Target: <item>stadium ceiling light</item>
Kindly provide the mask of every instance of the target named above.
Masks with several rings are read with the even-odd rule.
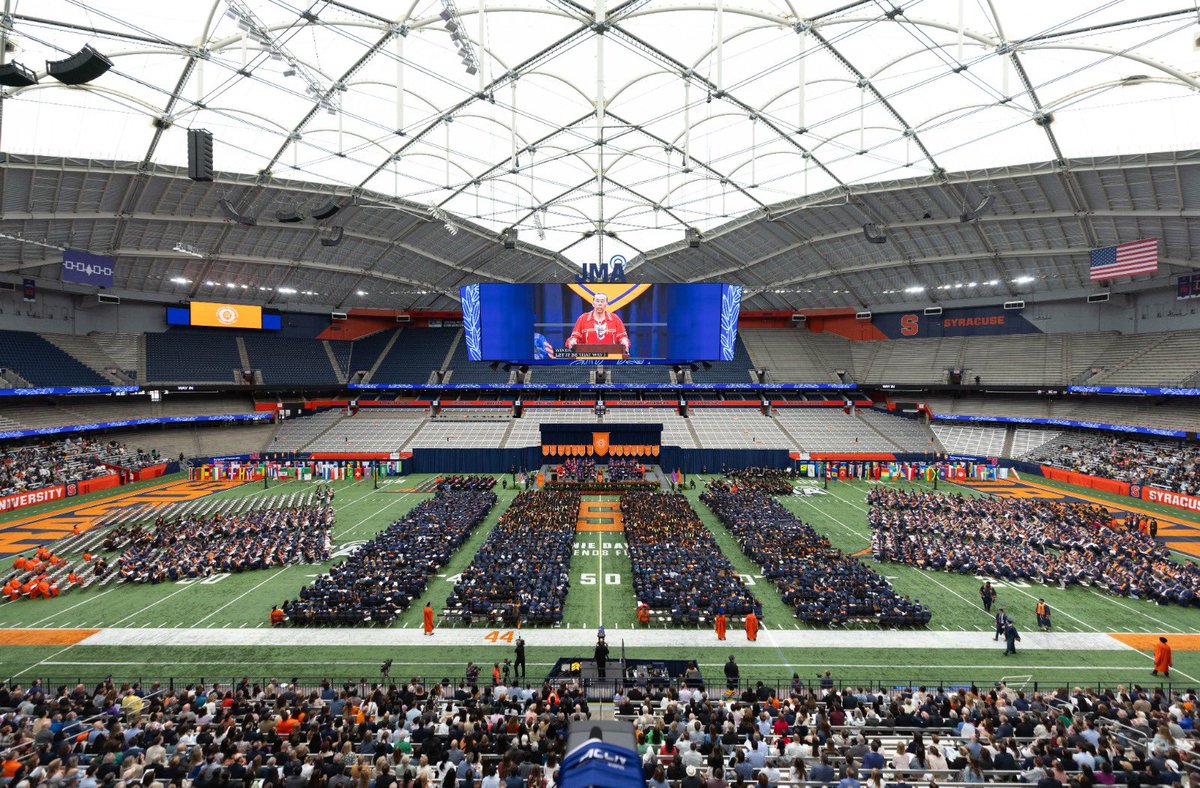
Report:
[[[1033,282],[1035,279],[1035,277],[1026,275],[1015,278],[1011,281],[1015,284],[1025,284]]]
[[[974,281],[970,281],[967,286],[970,287],[974,287],[978,286],[978,282]]]
[[[210,287],[217,286],[217,282],[209,280],[211,281],[205,281],[205,285]]]
[[[995,286],[999,284],[999,280],[997,279],[987,280],[986,284],[991,286]]]
[[[277,291],[282,294],[293,294],[297,292],[295,289],[284,287],[277,287]]]
[[[904,293],[917,293],[924,292],[926,286],[920,285],[913,285],[905,288]]]
[[[191,283],[191,280],[181,277],[172,277],[170,280],[172,283],[184,285]]]
[[[359,290],[355,293],[359,296],[366,296],[368,295],[367,291]]]

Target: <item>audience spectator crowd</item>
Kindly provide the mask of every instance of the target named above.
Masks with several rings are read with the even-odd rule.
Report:
[[[13,494],[45,487],[70,483],[112,474],[114,470],[98,463],[100,458],[112,456],[113,465],[118,455],[118,447],[125,448],[114,441],[107,442],[80,436],[47,443],[22,446],[8,446],[0,450],[0,496]],[[126,462],[126,467],[143,467]]]
[[[555,624],[561,621],[564,602],[569,588],[569,569],[580,505],[580,494],[573,490],[545,490],[519,493],[505,512],[453,589],[446,603],[447,612],[468,620],[477,616],[507,624]]]
[[[591,482],[596,480],[596,464],[594,459],[589,457],[570,457],[559,464],[559,479],[581,482]]]
[[[235,685],[195,684],[171,689],[158,685],[103,683],[49,688],[39,683],[0,685],[0,745],[3,749],[0,784],[9,788],[96,788],[140,785],[149,788],[301,788],[308,785],[341,788],[421,788],[512,785],[550,786],[565,753],[568,724],[590,718],[588,699],[577,685],[567,683],[537,688],[436,683],[369,684],[363,681],[337,687],[328,682],[302,689],[297,680],[259,684],[244,679]]]
[[[610,457],[607,462],[606,473],[608,481],[639,481],[643,479],[645,474],[645,467],[641,462],[632,458],[616,457]]]
[[[872,531],[872,550],[877,560],[903,563],[921,568],[995,577],[1000,580],[1097,586],[1116,596],[1153,599],[1162,604],[1200,605],[1200,568],[1193,562],[1173,562],[1168,549],[1149,534],[1133,528],[1116,528],[1104,507],[1068,502],[992,497],[971,497],[876,487],[868,493],[868,518]]]
[[[425,590],[429,576],[448,563],[453,554],[484,519],[498,498],[490,489],[457,491],[441,489],[358,549],[347,559],[300,591],[299,598],[286,602],[282,609],[287,620],[296,625],[360,625],[368,623],[389,623]]]
[[[795,607],[797,619],[816,626],[843,625],[852,621],[866,621],[888,627],[923,626],[931,620],[931,611],[916,600],[897,594],[887,580],[854,558],[845,555],[809,525],[801,521],[773,497],[757,490],[747,490],[715,478],[700,498],[733,534],[745,554],[762,567],[764,576],[775,583],[785,602]]]
[[[1032,461],[1042,462],[1076,472],[1132,483],[1147,485],[1174,492],[1200,496],[1200,444],[1180,440],[1122,437],[1085,433],[1069,433],[1066,437],[1041,446],[1026,458]]]
[[[151,584],[298,564],[321,563],[328,559],[331,546],[330,532],[334,524],[334,510],[327,501],[312,505],[254,510],[229,514],[198,515],[169,520],[159,517],[153,528],[121,553],[117,568],[120,578],[127,582]]]
[[[1,784],[15,788],[93,788],[139,784],[151,788],[227,788],[231,786],[362,788],[550,788],[558,783],[570,725],[591,719],[588,697],[574,681],[548,682],[537,688],[447,680],[429,684],[415,678],[405,682],[302,685],[299,680],[177,686],[102,683],[51,688],[40,683],[0,685]],[[837,687],[827,674],[818,687],[794,678],[790,688],[734,683],[732,690],[706,688],[698,677],[672,685],[640,682],[616,689],[612,704],[617,717],[632,722],[645,783],[652,788],[764,788],[808,782],[816,786],[870,787],[994,782],[1031,784],[1046,788],[1095,788],[1098,784],[1195,786],[1196,694],[1139,686],[1028,692],[999,684],[991,689]]]
[[[622,494],[620,504],[629,557],[632,566],[634,590],[639,603],[645,603],[654,612],[668,614],[674,623],[698,624],[702,619],[709,620],[718,612],[741,616],[753,611],[761,617],[761,605],[750,593],[730,562],[723,554],[710,531],[704,526],[686,498],[680,494],[635,491]]]

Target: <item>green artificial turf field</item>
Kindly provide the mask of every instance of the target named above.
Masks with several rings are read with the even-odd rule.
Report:
[[[329,565],[293,567],[153,586],[106,585],[53,598],[0,605],[0,626],[11,634],[0,645],[0,675],[59,679],[94,678],[110,673],[123,678],[205,677],[209,680],[277,676],[372,676],[383,658],[395,659],[393,675],[457,676],[468,659],[488,665],[511,654],[511,634],[479,629],[469,642],[444,645],[434,637],[425,645],[378,646],[328,641],[328,629],[287,629],[288,645],[214,645],[205,643],[205,631],[264,630],[271,605],[292,597]],[[1034,682],[1061,683],[1150,681],[1148,653],[1134,650],[1023,649],[1016,657],[1002,658],[1002,649],[991,641],[991,618],[978,604],[979,579],[869,561],[903,593],[918,598],[933,609],[932,631],[980,633],[967,649],[950,642],[943,648],[886,648],[877,644],[878,629],[846,629],[840,647],[805,647],[801,623],[698,497],[700,489],[685,494],[726,555],[764,605],[765,636],[752,647],[736,629],[727,643],[719,645],[706,629],[680,630],[680,644],[639,645],[637,631],[620,635],[628,656],[698,660],[706,674],[716,674],[729,654],[737,654],[745,677],[786,678],[796,672],[808,678],[827,668],[843,679],[960,683],[1029,676]],[[1032,629],[1035,598],[1044,596],[1055,612],[1055,630],[1066,633],[1159,633],[1177,635],[1200,632],[1200,611],[1112,597],[1091,589],[996,583],[1003,605],[1026,633]],[[623,533],[579,531],[562,629],[591,631],[601,624],[611,630],[634,630],[635,597]],[[429,496],[409,491],[430,477],[415,475],[374,486],[370,480],[337,482],[335,561]],[[869,546],[865,499],[868,483],[836,481],[818,495],[787,498],[784,504],[850,554]],[[54,628],[54,630],[124,628],[199,630],[186,633],[186,640],[151,646],[21,645],[13,630]],[[499,502],[479,528],[430,583],[425,597],[440,611],[452,586],[516,493],[496,487]],[[528,629],[530,676],[541,676],[559,657],[587,655],[586,647],[538,645],[548,630]],[[310,483],[284,482],[265,490],[252,483],[216,494],[223,497],[273,495],[310,489]],[[1176,652],[1176,680],[1200,681],[1200,652],[1180,650]],[[421,611],[416,603],[391,625],[399,629],[419,628]],[[798,631],[786,647],[774,645],[772,633]]]

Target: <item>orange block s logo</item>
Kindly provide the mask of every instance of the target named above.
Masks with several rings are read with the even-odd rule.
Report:
[[[919,317],[915,314],[906,314],[901,316],[900,321],[900,333],[904,336],[914,336],[918,334],[919,330]]]

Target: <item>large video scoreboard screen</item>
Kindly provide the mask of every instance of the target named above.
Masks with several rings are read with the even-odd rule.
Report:
[[[683,363],[693,361],[727,361],[733,359],[742,288],[723,284],[593,284],[477,284],[461,288],[465,339],[470,360],[530,364]]]

